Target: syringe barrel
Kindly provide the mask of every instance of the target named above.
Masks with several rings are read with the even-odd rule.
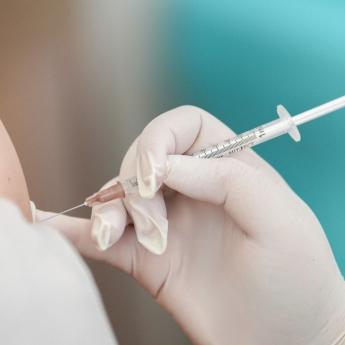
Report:
[[[292,124],[291,119],[277,119],[277,120],[270,122],[266,124],[245,132],[218,144],[210,146],[200,151],[193,154],[194,157],[203,158],[218,158],[232,154],[254,146],[287,133],[291,128]]]
[[[288,133],[294,125],[294,124],[291,118],[282,118],[278,119],[261,126],[265,134],[260,138],[260,140],[255,143],[255,145],[260,144],[267,141]]]

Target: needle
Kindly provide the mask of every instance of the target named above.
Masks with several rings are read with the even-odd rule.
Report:
[[[71,208],[63,211],[63,212],[58,213],[48,217],[41,220],[40,219],[40,223],[43,222],[45,222],[59,216],[64,214],[67,213],[68,213],[74,210],[82,207],[87,206],[87,205],[85,202],[81,204]]]

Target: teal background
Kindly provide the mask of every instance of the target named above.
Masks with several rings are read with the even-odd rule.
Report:
[[[345,94],[345,2],[332,0],[317,1],[295,0],[284,1],[280,0],[269,1],[249,0],[221,1],[199,0],[195,1],[167,1],[160,24],[158,56],[157,65],[161,67],[158,80],[161,97],[162,110],[182,104],[193,104],[204,108],[219,118],[236,131],[240,132],[276,118],[276,105],[282,103],[293,115]],[[343,274],[345,273],[345,217],[344,206],[345,184],[345,143],[342,137],[345,129],[345,111],[341,110],[331,115],[300,127],[302,141],[296,145],[287,135],[260,146],[254,149],[273,165],[284,177],[292,187],[312,208],[323,225]]]

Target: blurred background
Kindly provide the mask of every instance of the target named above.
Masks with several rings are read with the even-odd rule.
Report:
[[[110,0],[59,0],[0,0],[0,114],[17,148],[28,183],[31,197],[40,208],[58,211],[74,205],[117,174],[122,158],[130,144],[152,118],[169,109],[184,104],[192,104],[205,108],[239,133],[276,117],[275,106],[281,102],[294,114],[345,94],[344,38],[345,32],[345,2],[341,0],[275,0],[262,2],[258,0],[234,0],[230,1],[192,0],[177,1],[133,0],[122,1]],[[301,128],[302,143],[296,144],[287,136],[258,147],[256,151],[271,163],[317,214],[328,236],[340,268],[345,274],[345,215],[344,208],[345,144],[341,137],[345,127],[345,110]],[[160,309],[146,293],[125,275],[100,263],[89,262],[120,344],[190,344],[168,314]],[[86,209],[78,214],[88,216]]]

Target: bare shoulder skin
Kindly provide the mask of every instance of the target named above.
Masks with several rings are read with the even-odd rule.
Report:
[[[0,121],[0,196],[11,200],[19,206],[27,220],[32,221],[31,210],[30,212],[29,196],[24,174],[17,154],[13,144],[1,120]]]

